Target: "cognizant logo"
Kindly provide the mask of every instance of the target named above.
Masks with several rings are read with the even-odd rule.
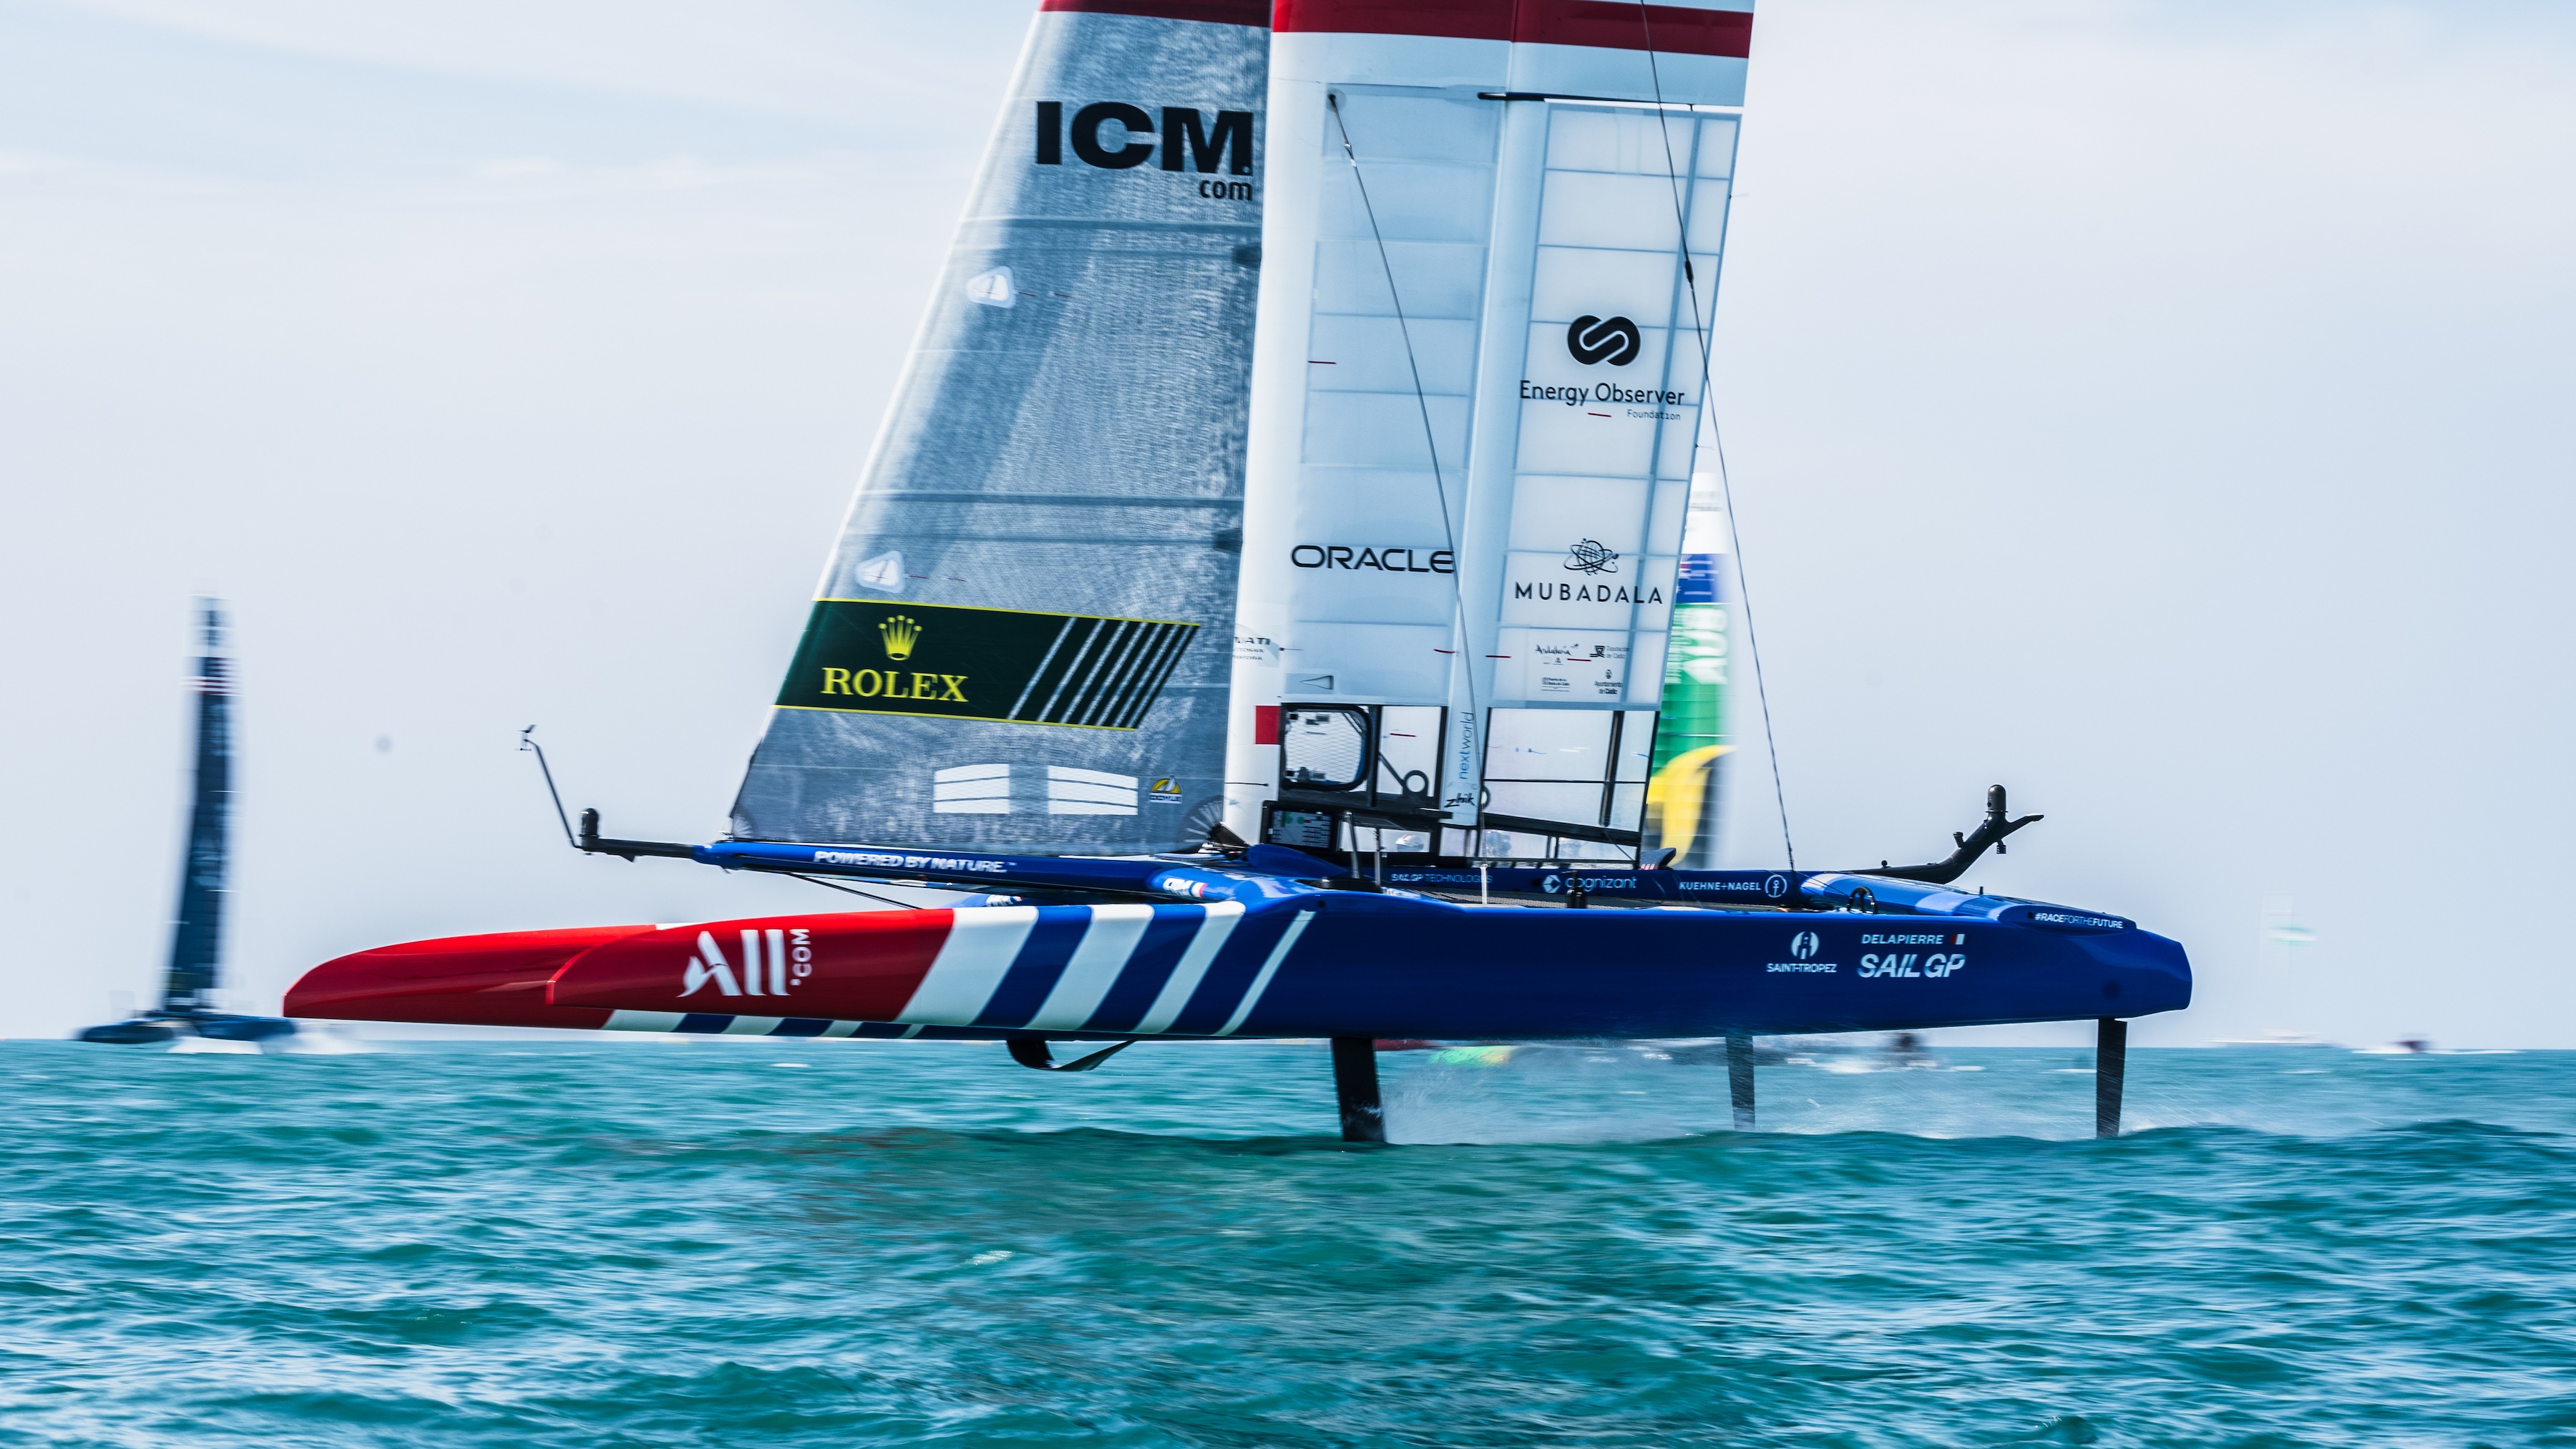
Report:
[[[1131,170],[1159,157],[1159,169],[1169,172],[1191,171],[1249,177],[1254,171],[1254,113],[1247,111],[1202,112],[1194,108],[1166,106],[1151,114],[1141,106],[1115,101],[1094,102],[1074,109],[1068,124],[1063,101],[1036,101],[1035,160],[1038,165],[1063,166],[1068,144],[1076,160],[1098,169]],[[1250,181],[1201,180],[1198,194],[1214,199],[1251,200],[1254,192]]]

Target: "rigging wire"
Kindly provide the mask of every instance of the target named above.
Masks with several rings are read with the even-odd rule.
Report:
[[[1652,39],[1649,0],[1639,0],[1641,26],[1656,100],[1658,127],[1666,155],[1668,185],[1672,196],[1681,261],[1692,314],[1694,336],[1701,352],[1700,397],[1716,462],[1747,641],[1788,866],[1795,871],[1795,855],[1767,693],[1766,676],[1761,665],[1749,585],[1731,492],[1731,480],[1710,388],[1715,284],[1705,318],[1690,257],[1686,214],[1669,127],[1669,110],[1660,86],[1660,67]],[[1723,252],[1732,230],[1730,217],[1721,233],[1717,255],[1721,276]],[[1693,428],[1691,461],[1694,473],[1700,430]],[[1727,191],[1732,198],[1731,167]]]
[[[1402,340],[1423,429],[1442,518],[1445,540],[1454,561],[1459,550],[1427,399],[1388,250],[1340,107],[1338,94],[1328,91],[1326,97],[1370,227]],[[1459,575],[1453,572],[1451,586],[1453,609],[1462,663],[1467,664],[1463,677],[1468,697],[1469,729],[1474,729],[1481,707],[1475,692],[1474,665],[1463,657],[1471,645]],[[1435,832],[1433,843],[1437,854],[1438,838]],[[1481,782],[1482,769],[1479,761],[1478,776]],[[1481,791],[1477,806],[1481,812]]]
[[[922,909],[917,903],[906,902],[878,895],[849,886],[812,876],[795,872],[782,871],[776,873],[807,883],[855,895],[900,909]]]

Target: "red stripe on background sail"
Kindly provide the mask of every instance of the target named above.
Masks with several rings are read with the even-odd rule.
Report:
[[[1523,42],[1644,50],[1677,54],[1742,58],[1748,57],[1753,15],[1749,12],[1621,3],[1616,0],[1532,0],[1520,6],[1513,39]]]
[[[1041,11],[1124,15],[1150,18],[1267,27],[1272,19],[1269,0],[1042,0]]]
[[[883,1021],[895,1019],[926,977],[951,933],[953,909],[858,912],[711,922],[623,938],[574,958],[553,981],[548,998],[558,1006]]]
[[[1626,3],[1621,0],[1419,0],[1278,0],[1273,23],[1280,32],[1335,32],[1500,40],[1738,58],[1748,57],[1753,16],[1751,12]]]

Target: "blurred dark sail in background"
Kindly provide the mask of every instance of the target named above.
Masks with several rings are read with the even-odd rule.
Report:
[[[199,600],[203,636],[194,685],[196,711],[191,814],[169,962],[159,1007],[132,1019],[81,1031],[79,1040],[126,1044],[169,1041],[184,1031],[212,1039],[255,1042],[294,1034],[291,1020],[224,1013],[218,1009],[223,925],[229,867],[233,746],[229,660],[224,655],[224,617],[219,600]]]

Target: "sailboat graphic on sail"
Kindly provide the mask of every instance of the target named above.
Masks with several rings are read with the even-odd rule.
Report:
[[[1752,20],[1742,1],[1462,0],[1403,6],[1297,0],[1044,0],[939,287],[733,808],[728,838],[701,846],[604,837],[588,811],[574,843],[592,853],[977,891],[956,906],[467,937],[366,950],[314,968],[287,998],[297,1015],[701,1033],[1002,1040],[1023,1065],[1088,1069],[1131,1041],[1330,1037],[1345,1136],[1379,1139],[1374,1039],[1725,1036],[1744,1125],[1751,1125],[1751,1035],[2090,1018],[2102,1031],[2097,1122],[2116,1131],[2125,1019],[2188,1004],[2191,974],[2180,946],[2111,914],[1948,888],[1972,861],[2023,825],[1992,791],[1986,820],[1941,863],[1853,872],[1713,869],[1733,625],[1723,480],[1701,465],[1710,319],[1728,211]],[[1100,1044],[1059,1064],[1049,1042]]]

